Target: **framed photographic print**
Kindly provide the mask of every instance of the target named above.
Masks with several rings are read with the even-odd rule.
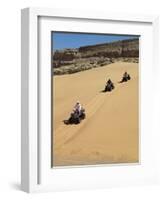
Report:
[[[48,191],[54,191],[75,189],[104,188],[117,186],[153,184],[158,183],[158,133],[156,109],[158,91],[157,87],[158,55],[158,16],[141,16],[99,12],[100,13],[58,10],[39,8],[27,8],[22,10],[22,148],[21,152],[22,166],[22,190],[27,192]]]

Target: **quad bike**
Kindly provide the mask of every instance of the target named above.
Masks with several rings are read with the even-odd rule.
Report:
[[[78,124],[82,121],[80,120],[84,120],[86,118],[85,109],[82,108],[80,112],[80,113],[77,111],[72,112],[69,119],[66,121],[64,122],[67,124]]]
[[[121,83],[124,82],[126,82],[131,79],[130,75],[128,73],[125,77],[124,75],[121,81]]]
[[[114,89],[114,85],[111,81],[111,83],[107,83],[105,87],[104,92],[110,91],[109,92],[113,90]]]

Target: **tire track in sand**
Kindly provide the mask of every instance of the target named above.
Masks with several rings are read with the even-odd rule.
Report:
[[[81,122],[80,124],[74,125],[66,125],[64,124],[56,130],[55,129],[54,144],[54,149],[58,149],[59,148],[63,145],[74,136],[76,132],[77,132],[83,127],[87,120],[91,118],[97,111],[102,105],[104,103],[106,96],[104,93],[102,93],[97,95],[85,106],[86,114],[86,119]]]
[[[64,124],[60,125],[60,127],[55,130],[55,135],[53,139],[53,151],[55,148],[55,150],[60,148],[64,145],[70,141],[75,137],[75,135],[87,122],[100,108],[104,102],[108,97],[108,95],[113,95],[114,91],[115,90],[120,89],[120,88],[125,86],[126,85],[116,83],[118,84],[115,84],[116,88],[112,92],[108,94],[104,93],[99,93],[84,107],[86,111],[86,119],[81,122],[80,124],[74,125],[66,125]]]
[[[95,98],[92,98],[90,102],[87,103],[84,107],[84,108],[89,107],[92,103],[93,102],[98,98],[99,94],[97,94],[93,97]],[[65,125],[62,123],[64,122],[60,123],[59,127],[55,130],[56,133],[60,132],[65,129]]]

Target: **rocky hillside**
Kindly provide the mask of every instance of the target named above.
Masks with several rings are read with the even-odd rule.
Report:
[[[129,39],[131,40],[116,41],[116,42],[100,44],[88,46],[84,46],[79,48],[74,49],[70,49],[56,50],[53,54],[53,68],[54,74],[59,75],[64,74],[68,74],[77,72],[93,68],[102,66],[118,61],[134,62],[138,62],[139,54],[139,39]]]

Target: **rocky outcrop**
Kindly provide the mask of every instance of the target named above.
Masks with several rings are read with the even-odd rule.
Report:
[[[139,40],[137,39],[131,39],[129,40],[117,41],[115,42],[102,44],[90,46],[81,47],[80,46],[79,51],[82,55],[82,57],[98,56],[98,57],[100,56],[112,58],[123,57],[138,57],[139,55]]]
[[[56,50],[53,54],[53,64],[54,74],[60,74],[73,73],[84,70],[93,68],[94,67],[98,67],[106,65],[116,61],[117,60],[122,60],[126,62],[129,61],[134,62],[138,62],[139,52],[139,39],[129,39],[131,40],[116,41],[116,42],[87,46],[79,47],[81,48],[72,49]]]

